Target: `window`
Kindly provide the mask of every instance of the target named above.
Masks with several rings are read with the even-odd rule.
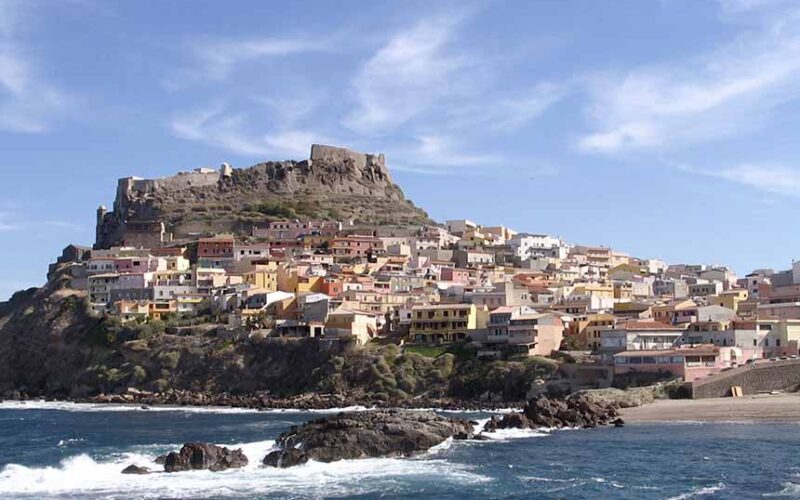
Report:
[[[775,339],[776,346],[779,347],[780,347],[781,344],[779,343],[781,342],[780,339]]]

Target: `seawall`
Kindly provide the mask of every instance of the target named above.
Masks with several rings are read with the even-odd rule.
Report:
[[[761,361],[757,363],[739,367],[696,380],[691,383],[691,391],[693,399],[712,398],[731,396],[731,386],[741,386],[744,395],[756,394],[760,392],[777,390],[782,391],[794,391],[800,387],[800,360],[786,360],[782,361]]]

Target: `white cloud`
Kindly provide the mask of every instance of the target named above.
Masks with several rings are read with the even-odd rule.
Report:
[[[261,59],[286,56],[310,52],[328,51],[332,45],[326,41],[312,35],[300,38],[268,38],[199,40],[192,43],[192,49],[195,57],[199,60],[206,76],[212,79],[222,80],[228,77],[237,65]]]
[[[441,167],[458,167],[483,166],[497,163],[501,160],[497,156],[465,153],[465,148],[460,144],[455,144],[452,138],[439,135],[421,135],[416,138],[418,142],[416,149],[411,153],[410,158],[414,165]]]
[[[454,30],[458,23],[458,19],[441,17],[421,21],[409,29],[396,34],[366,62],[353,80],[357,108],[345,118],[345,125],[360,133],[374,133],[397,127],[430,108],[442,97],[451,93],[458,83],[452,76],[458,71],[471,64],[469,57],[447,53],[444,48],[452,39]]]
[[[457,168],[500,165],[503,157],[483,149],[482,144],[487,136],[513,133],[536,118],[565,95],[569,88],[551,83],[526,84],[517,82],[510,88],[505,80],[498,86],[503,57],[485,57],[458,34],[467,15],[430,17],[394,34],[366,61],[351,81],[356,106],[344,118],[343,125],[362,136],[385,136],[393,139],[386,149],[392,158],[392,168],[417,173],[446,173]]]
[[[506,96],[474,96],[470,102],[451,107],[447,114],[447,124],[449,128],[462,129],[478,129],[495,133],[508,133],[513,132],[537,118],[547,110],[567,95],[572,89],[569,83],[557,84],[547,82],[534,85],[531,89]]]
[[[749,33],[711,53],[695,59],[664,65],[638,68],[624,73],[599,76],[587,80],[590,102],[588,113],[595,130],[580,138],[577,146],[584,151],[607,153],[652,149],[666,149],[731,136],[760,126],[778,106],[800,96],[800,32],[792,21],[798,21],[798,12],[784,12],[780,19],[774,19],[759,33]]]
[[[757,163],[742,163],[734,166],[718,167],[698,167],[688,163],[665,160],[660,160],[664,165],[691,174],[704,176],[723,180],[747,186],[768,193],[794,197],[800,197],[800,170],[794,169],[781,164]]]
[[[760,190],[776,194],[796,197],[800,196],[800,171],[783,166],[775,165],[764,165],[745,164],[724,169],[712,175],[734,182],[750,186]]]
[[[246,113],[229,112],[222,106],[218,105],[174,116],[168,126],[174,134],[181,138],[206,144],[237,154],[263,158],[278,154],[291,156],[296,159],[306,158],[310,150],[310,145],[315,142],[325,142],[329,140],[321,135],[312,132],[293,129],[280,129],[268,134],[259,134],[251,131],[249,124],[250,119]]]
[[[220,108],[211,107],[175,116],[170,123],[171,130],[179,137],[190,140],[205,143],[238,154],[252,156],[264,156],[269,154],[269,150],[263,141],[247,137],[243,130],[245,116],[238,114],[227,114]]]
[[[46,131],[54,118],[68,107],[70,100],[67,95],[43,78],[40,70],[36,66],[35,59],[24,46],[18,38],[19,25],[23,20],[28,21],[28,17],[21,12],[19,3],[6,0],[0,3],[0,129],[14,132],[29,133],[38,133]]]

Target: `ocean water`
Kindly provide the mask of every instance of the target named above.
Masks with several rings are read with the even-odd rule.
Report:
[[[143,410],[124,406],[75,405],[64,403],[0,403],[0,498],[350,498],[576,498],[627,499],[752,498],[775,497],[800,498],[800,425],[790,423],[646,424],[588,430],[540,431],[503,430],[489,441],[447,442],[414,459],[372,459],[343,461],[330,464],[312,463],[289,469],[260,468],[260,460],[273,447],[275,437],[290,426],[319,416],[321,412],[277,411],[266,412],[205,408]],[[185,441],[202,441],[243,448],[252,464],[245,469],[215,473],[204,471],[136,476],[119,474],[130,463],[160,468],[151,462],[160,454],[180,447]],[[488,414],[446,413],[472,419],[486,419]]]

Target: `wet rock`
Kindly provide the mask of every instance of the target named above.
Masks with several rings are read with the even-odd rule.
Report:
[[[146,467],[139,466],[132,464],[127,467],[121,471],[122,474],[126,474],[141,475],[150,474],[150,469]]]
[[[281,468],[286,468],[302,464],[308,462],[308,456],[302,451],[293,448],[291,449],[274,451],[268,454],[263,460],[263,465]]]
[[[202,443],[185,443],[179,452],[171,452],[166,456],[164,466],[166,472],[175,472],[191,470],[206,469],[213,471],[220,471],[232,468],[240,468],[248,465],[248,460],[241,449],[231,450],[225,447]]]
[[[167,455],[166,454],[158,456],[155,460],[155,463],[160,465],[164,465],[166,462]]]
[[[263,461],[268,465],[290,463],[297,460],[312,460],[324,462],[373,457],[405,457],[424,451],[458,434],[472,435],[472,427],[467,421],[442,417],[430,412],[415,412],[400,410],[378,410],[371,411],[343,413],[318,419],[292,429],[278,437],[277,444],[280,450],[269,454]]]
[[[517,412],[509,413],[500,418],[493,416],[484,426],[483,432],[492,432],[498,429],[515,428],[519,429],[536,428],[563,428],[567,427],[582,428],[591,428],[600,425],[616,424],[618,413],[616,405],[591,400],[580,394],[563,398],[544,396],[540,396],[529,401],[521,413]]]

